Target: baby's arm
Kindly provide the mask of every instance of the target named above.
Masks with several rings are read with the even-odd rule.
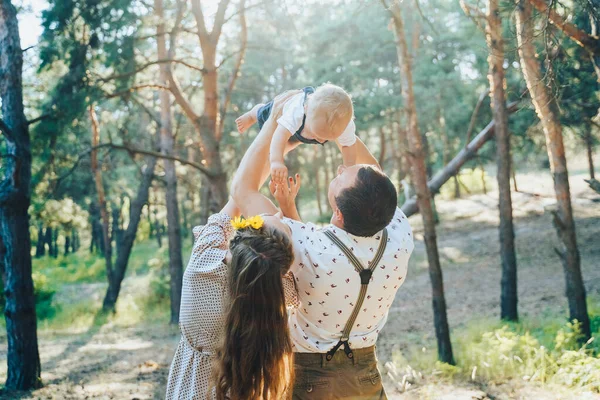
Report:
[[[343,162],[344,166],[348,167],[352,166],[356,164],[357,154],[357,145],[356,128],[355,124],[353,120],[351,120],[346,128],[341,135],[337,138],[336,143],[340,149],[343,158]]]
[[[270,147],[270,167],[272,179],[277,183],[283,184],[288,176],[288,171],[284,161],[284,155],[287,143],[291,135],[287,129],[280,125],[278,125],[273,136]]]
[[[357,152],[357,146],[356,142],[350,146],[342,146],[338,144],[340,148],[342,154],[343,162],[344,166],[348,167],[352,166],[356,164]]]

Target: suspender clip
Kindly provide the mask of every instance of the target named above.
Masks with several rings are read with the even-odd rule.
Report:
[[[331,350],[326,353],[326,360],[330,362],[336,352],[342,345],[342,344],[347,343],[340,340]]]
[[[351,349],[347,340],[343,342],[344,344],[344,351],[346,355],[349,359],[352,359],[353,357],[353,353]]]
[[[361,279],[361,284],[364,285],[368,285],[372,276],[373,272],[371,269],[362,269],[359,274]]]

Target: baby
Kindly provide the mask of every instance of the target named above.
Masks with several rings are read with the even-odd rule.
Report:
[[[270,163],[272,180],[277,183],[282,183],[288,178],[288,171],[284,161],[284,154],[302,143],[322,145],[329,141],[335,141],[340,148],[345,166],[351,166],[355,164],[356,156],[356,129],[353,119],[353,107],[351,98],[342,88],[331,84],[324,84],[316,89],[309,87],[304,88],[302,92],[291,97],[285,104],[281,115],[277,120],[278,125],[273,137],[270,147]],[[269,117],[272,109],[273,101],[268,103],[255,105],[250,111],[239,117],[236,121],[238,132],[243,133],[257,121],[260,129]]]

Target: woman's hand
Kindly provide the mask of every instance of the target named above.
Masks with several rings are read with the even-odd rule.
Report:
[[[285,217],[291,218],[300,221],[300,217],[296,207],[295,200],[299,192],[301,184],[301,179],[299,174],[295,174],[295,178],[289,177],[288,181],[281,184],[279,184],[274,181],[270,181],[269,186],[271,193],[277,201]]]
[[[269,119],[278,119],[281,115],[283,107],[288,100],[295,95],[303,91],[297,88],[296,90],[289,90],[280,94],[274,98],[271,113]]]

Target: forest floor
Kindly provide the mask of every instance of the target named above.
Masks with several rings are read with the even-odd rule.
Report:
[[[93,323],[67,330],[40,328],[39,341],[44,387],[31,393],[0,395],[0,399],[163,399],[169,364],[179,339],[178,327],[168,326],[164,318],[122,325],[98,317]],[[498,327],[500,287],[499,247],[497,225],[497,193],[490,192],[486,195],[476,195],[458,200],[436,202],[441,221],[438,227],[439,246],[442,262],[449,322],[452,328],[453,342],[460,340],[472,324],[493,328]],[[531,322],[543,318],[563,323],[567,314],[563,270],[554,250],[558,243],[548,210],[554,203],[551,180],[548,175],[524,174],[517,177],[523,192],[513,194],[519,275],[519,308],[521,319]],[[378,353],[384,372],[386,362],[409,359],[418,364],[418,357],[435,357],[434,336],[429,279],[419,217],[411,217],[417,241],[407,281],[398,294],[378,343]],[[465,399],[600,399],[600,395],[528,382],[522,379],[471,381],[467,379],[449,379],[424,372],[424,378],[403,393],[398,391],[394,382],[386,377],[385,382],[390,398],[402,400],[427,399],[461,400]],[[589,190],[580,175],[572,178],[574,205],[583,272],[591,310],[600,315],[600,197]],[[104,283],[68,284],[57,295],[56,301],[73,304],[86,299],[100,299],[105,289]],[[126,278],[120,301],[148,289],[148,281],[142,276]],[[0,345],[0,381],[4,381],[6,374],[6,348]],[[141,310],[134,310],[129,313],[136,321]]]

